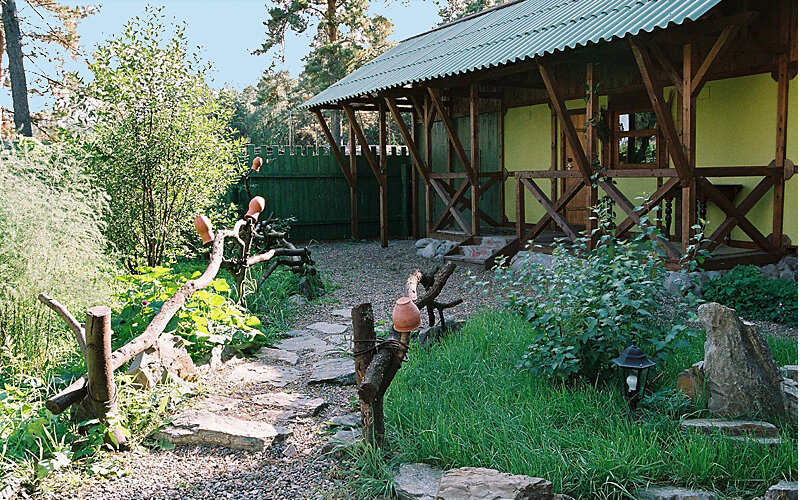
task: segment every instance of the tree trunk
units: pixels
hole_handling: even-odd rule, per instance
[[[10,73],[15,126],[15,130],[24,136],[32,137],[32,129],[30,113],[28,104],[27,87],[21,44],[21,35],[15,0],[0,0],[2,4],[2,18],[5,35],[6,49],[8,56],[9,73]]]
[[[374,325],[374,317],[371,303],[365,303],[353,308],[351,314],[353,325],[353,347],[357,387],[360,387],[365,373],[372,359],[374,351],[370,348],[374,346],[373,342],[375,338]],[[376,440],[374,406],[359,398],[362,424],[362,435],[366,443],[374,444]],[[382,412],[382,404],[376,409]],[[382,414],[379,419],[382,426],[383,424]]]

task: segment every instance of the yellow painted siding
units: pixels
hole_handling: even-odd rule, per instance
[[[777,83],[767,74],[708,82],[698,99],[697,124],[697,166],[765,166],[775,157],[775,134]],[[509,109],[505,116],[505,168],[510,171],[535,170],[547,170],[550,166],[550,112],[547,104]],[[786,185],[784,231],[796,245],[798,241],[798,183],[796,175]],[[789,119],[787,157],[798,164],[797,78],[790,82]],[[750,212],[750,218],[765,235],[772,231],[772,191]],[[656,187],[655,179],[618,179],[618,186],[633,201],[638,197],[652,193]],[[506,181],[506,213],[510,221],[515,221],[515,197],[513,179]],[[746,187],[736,201],[740,201],[761,178],[711,179],[716,183],[723,182],[741,184]],[[544,214],[544,210],[528,195],[526,201],[526,221],[534,222]],[[711,203],[708,212],[710,231],[722,221],[722,213]],[[550,181],[538,181],[545,193],[550,193]],[[749,239],[737,228],[732,235],[736,239]],[[581,107],[582,101],[569,102],[569,108]]]

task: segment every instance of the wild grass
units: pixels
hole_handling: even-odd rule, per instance
[[[666,362],[663,375],[651,390],[652,394],[633,415],[614,387],[582,385],[567,386],[551,383],[514,366],[524,353],[532,334],[529,323],[507,312],[487,311],[474,316],[459,333],[430,348],[413,347],[405,364],[390,387],[386,400],[387,428],[399,462],[424,462],[443,468],[470,466],[495,468],[505,472],[548,478],[557,490],[579,498],[631,498],[636,489],[651,483],[665,483],[716,490],[728,498],[749,498],[762,494],[770,485],[782,479],[797,479],[797,428],[781,426],[783,444],[773,447],[731,441],[714,436],[688,435],[679,430],[681,415],[707,416],[672,389],[676,373],[703,357],[702,334]],[[770,342],[779,363],[797,362],[796,342],[772,338]],[[371,490],[362,470],[355,488]],[[385,475],[385,470],[378,469],[377,475]]]

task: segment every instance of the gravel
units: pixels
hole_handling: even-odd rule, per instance
[[[249,401],[255,395],[281,390],[299,392],[325,399],[330,404],[313,418],[299,418],[284,424],[294,433],[284,442],[262,452],[251,452],[204,446],[182,446],[169,451],[152,452],[141,450],[115,456],[130,473],[122,478],[102,480],[57,472],[45,481],[42,497],[52,499],[140,500],[145,499],[328,499],[351,498],[335,458],[321,453],[320,449],[328,437],[317,430],[330,418],[358,410],[350,401],[356,397],[355,386],[307,385],[312,365],[330,353],[312,351],[301,351],[297,364],[292,366],[277,360],[270,363],[302,371],[302,377],[279,390],[266,383],[234,384],[225,376],[246,361],[234,360],[217,372],[205,373],[203,383],[209,394]],[[350,325],[348,320],[332,313],[337,309],[347,309],[365,302],[372,302],[377,322],[387,318],[396,300],[404,295],[406,277],[416,269],[426,270],[434,264],[429,260],[415,256],[414,240],[393,240],[385,250],[376,242],[333,242],[315,243],[309,246],[318,268],[330,285],[328,292],[320,301],[300,307],[292,329],[304,330],[317,321]],[[465,303],[447,312],[463,319],[487,302],[479,294],[471,294],[464,286],[468,277],[467,269],[458,267],[440,296],[447,300],[462,297]],[[264,417],[264,407],[257,404],[246,404],[229,411],[231,415],[241,419],[257,420]],[[312,335],[320,339],[330,339],[329,334],[313,330]],[[484,271],[473,269],[472,273],[483,275]]]

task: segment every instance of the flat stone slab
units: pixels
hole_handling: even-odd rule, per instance
[[[361,438],[361,432],[357,429],[342,429],[329,438],[322,447],[322,453],[329,453],[337,449],[351,446],[357,443]]]
[[[443,472],[426,464],[420,463],[413,464],[403,464],[395,470],[394,475],[395,490],[397,495],[397,500],[436,500],[439,485]]]
[[[716,500],[717,496],[713,493],[701,490],[695,490],[676,487],[669,486],[665,487],[651,487],[637,491],[637,500]]]
[[[356,428],[361,427],[361,416],[359,412],[335,416],[324,421],[328,426],[335,427]]]
[[[244,363],[236,367],[227,375],[226,379],[232,383],[267,383],[275,387],[283,387],[299,379],[301,372],[293,368],[273,366],[265,364],[255,363]]]
[[[280,341],[275,346],[277,349],[296,352],[307,351],[312,351],[321,354],[334,347],[334,346],[327,342],[314,336],[307,332],[305,336],[302,336],[287,338]]]
[[[779,437],[779,431],[775,426],[767,422],[760,421],[740,420],[702,419],[692,419],[690,420],[684,420],[681,424],[681,428],[686,431],[698,432],[706,434],[722,433],[728,436],[774,437]]]
[[[348,320],[352,318],[351,313],[351,309],[335,309],[330,312],[334,316],[340,317],[348,319]]]
[[[298,361],[299,357],[296,352],[280,349],[266,347],[262,347],[256,355],[257,358],[266,361],[281,361],[291,365],[296,365]]]
[[[788,378],[792,380],[796,383],[798,382],[798,365],[785,365],[781,367],[782,374],[783,372],[784,377]]]
[[[317,384],[326,383],[338,385],[355,385],[356,381],[355,372],[355,368],[353,360],[349,358],[331,358],[321,360],[313,365],[311,375],[307,384]]]
[[[293,412],[300,417],[307,417],[314,416],[329,404],[324,399],[301,393],[272,392],[274,393],[261,394],[257,395],[252,398],[252,402],[256,404]]]
[[[200,401],[194,409],[197,410],[203,410],[213,412],[233,411],[242,405],[244,402],[238,399],[214,395]]]
[[[283,337],[302,337],[312,335],[312,334],[313,333],[308,330],[289,330],[291,331],[284,332],[280,335]]]
[[[307,327],[309,329],[318,331],[327,334],[340,334],[346,331],[348,327],[346,325],[324,322],[317,322],[312,324]]]
[[[553,486],[551,482],[545,479],[522,475],[507,474],[493,469],[465,467],[449,470],[442,475],[435,500],[460,500],[481,499],[502,500],[506,499],[521,500],[540,500],[553,498]]]
[[[283,440],[292,433],[284,427],[257,421],[248,421],[226,416],[222,417],[208,411],[198,410],[190,410],[177,416],[174,420],[163,429],[154,434],[158,438],[165,439],[176,445],[208,445],[253,451],[261,451],[275,443]]]
[[[781,481],[768,489],[764,496],[764,500],[798,500],[798,482]]]
[[[758,437],[752,436],[745,435],[741,436],[726,436],[726,439],[743,442],[754,443],[766,446],[775,446],[779,445],[784,441],[779,437]]]

